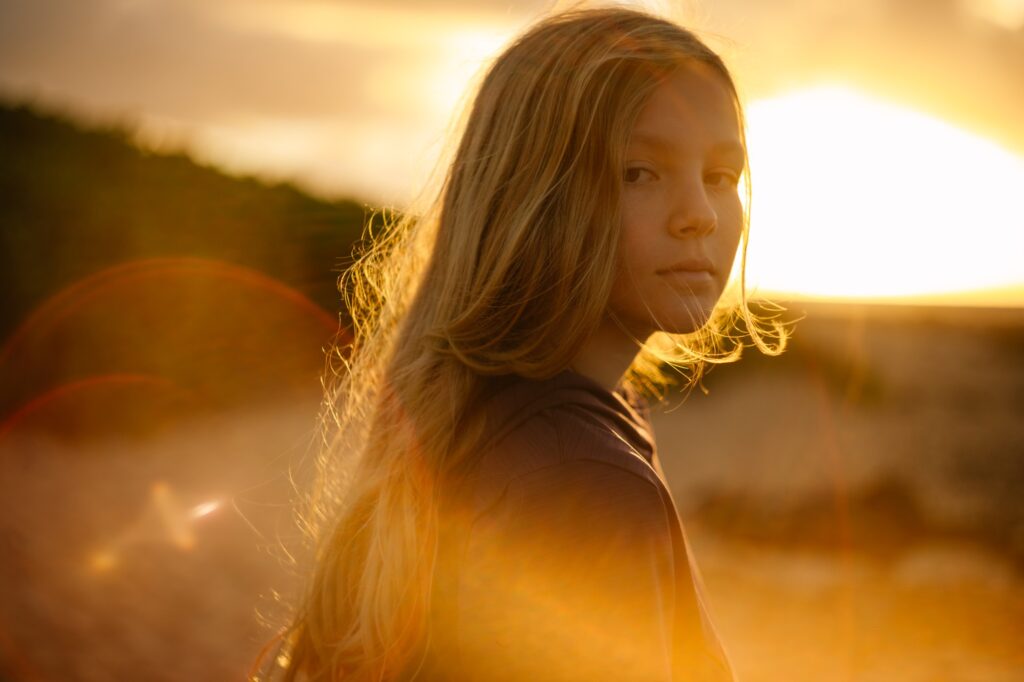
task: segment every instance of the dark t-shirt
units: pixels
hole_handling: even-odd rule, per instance
[[[489,437],[472,467],[446,488],[441,510],[441,529],[426,658],[416,680],[682,681],[732,679],[726,658],[704,607],[700,584],[671,495],[665,485],[644,405],[631,395],[608,391],[588,378],[568,370],[546,381],[511,378],[485,405]]]

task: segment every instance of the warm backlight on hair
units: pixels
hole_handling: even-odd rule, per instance
[[[747,281],[761,293],[780,293],[807,298],[941,302],[946,295],[960,302],[986,303],[984,290],[1009,290],[1024,285],[1024,160],[992,142],[924,114],[882,102],[842,87],[821,87],[750,103],[748,110],[749,144],[754,192]],[[979,292],[974,300],[964,292]]]

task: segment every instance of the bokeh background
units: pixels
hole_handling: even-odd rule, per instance
[[[304,565],[290,504],[309,476],[326,347],[346,329],[335,282],[373,209],[405,206],[434,166],[463,93],[490,57],[542,12],[569,4],[537,1],[157,0],[0,0],[0,657],[0,680],[240,680],[273,630]],[[668,14],[702,34],[732,65],[747,104],[753,189],[750,277],[757,294],[785,303],[795,329],[789,352],[775,359],[748,352],[740,362],[713,370],[701,391],[675,396],[654,417],[660,452],[740,680],[1024,680],[1024,203],[1024,3],[1020,0],[720,0],[627,3]]]

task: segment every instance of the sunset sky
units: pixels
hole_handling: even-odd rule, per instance
[[[667,14],[700,32],[732,65],[747,105],[754,196],[749,275],[761,291],[803,297],[1024,306],[1024,0],[716,0],[626,2]],[[0,95],[11,102],[32,101],[93,120],[134,122],[144,145],[187,150],[198,159],[234,171],[292,180],[318,195],[402,206],[434,162],[452,114],[469,81],[512,36],[556,3],[538,1],[144,0],[0,0]]]

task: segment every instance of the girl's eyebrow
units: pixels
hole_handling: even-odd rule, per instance
[[[646,146],[661,151],[675,152],[679,148],[669,139],[653,133],[638,131],[630,137],[629,144]],[[728,157],[735,160],[742,165],[746,159],[746,150],[743,144],[737,139],[724,139],[711,145],[709,151],[713,154]]]
[[[726,140],[712,144],[711,149],[712,153],[728,157],[734,158],[741,163],[745,162],[746,158],[746,150],[743,144],[737,140]]]

